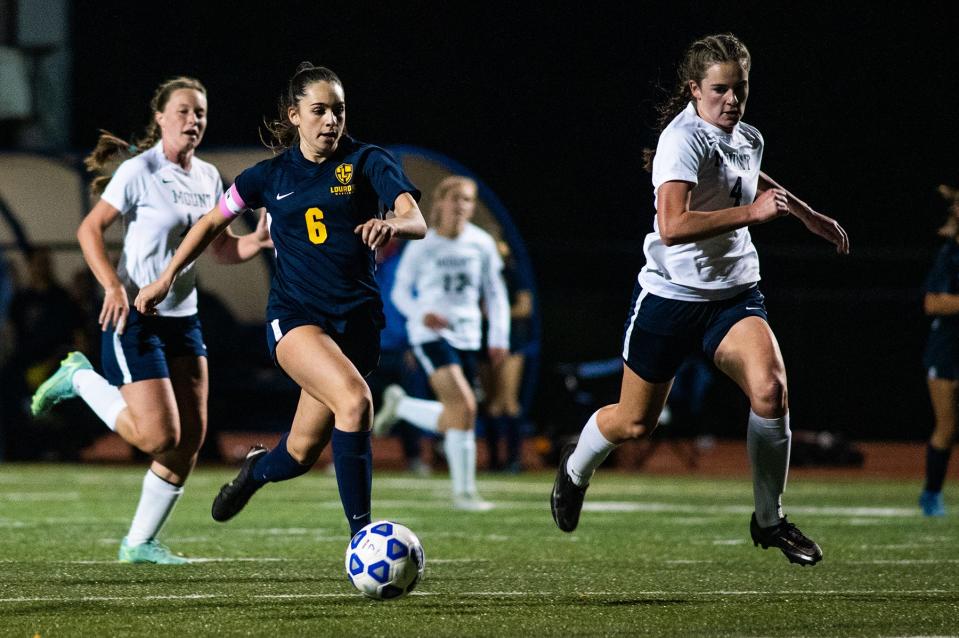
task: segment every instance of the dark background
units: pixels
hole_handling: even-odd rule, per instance
[[[166,2],[162,4],[83,2],[74,7],[74,148],[90,149],[100,127],[124,136],[139,133],[149,119],[148,100],[159,81],[177,73],[198,76],[209,89],[210,122],[204,146],[256,145],[261,117],[275,113],[275,101],[299,60],[333,67],[345,83],[351,134],[379,144],[407,143],[439,151],[470,167],[500,196],[528,244],[536,270],[542,315],[544,379],[536,410],[547,417],[556,402],[548,376],[556,362],[617,356],[633,280],[643,262],[642,238],[651,228],[653,212],[650,178],[642,169],[642,147],[656,144],[654,104],[673,86],[675,66],[689,42],[708,33],[731,31],[744,40],[754,57],[746,121],[758,127],[767,139],[763,169],[817,209],[839,220],[851,236],[852,254],[843,258],[789,217],[752,230],[762,261],[767,306],[788,367],[794,428],[838,430],[857,438],[925,437],[932,426],[920,357],[927,325],[921,313],[919,287],[938,243],[935,232],[947,209],[934,190],[938,183],[958,184],[953,121],[957,107],[955,21],[950,4],[900,4],[876,8],[803,3],[781,5],[734,3],[629,5],[579,4],[567,9],[525,4],[347,3],[293,2],[257,3]],[[718,405],[714,431],[741,434],[743,404]]]

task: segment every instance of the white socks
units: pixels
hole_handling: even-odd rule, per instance
[[[789,464],[791,436],[788,411],[782,418],[768,419],[758,416],[750,409],[747,432],[747,450],[752,468],[755,509],[758,524],[762,527],[777,525],[782,517],[781,496],[785,488]]]
[[[566,471],[572,482],[579,487],[584,487],[588,484],[596,469],[617,446],[606,439],[599,430],[596,418],[597,412],[590,417],[583,429],[575,449],[568,459]]]
[[[439,429],[439,419],[443,409],[442,404],[437,401],[427,400],[404,396],[397,405],[396,413],[398,418],[406,421],[430,433],[437,433]]]
[[[447,459],[454,496],[470,495],[476,492],[476,453],[475,432],[471,430],[467,431],[455,429],[450,429],[445,432],[444,449]]]
[[[118,388],[112,385],[101,376],[92,370],[84,369],[74,373],[72,377],[72,384],[75,391],[111,430],[116,431],[116,422],[118,416],[127,406]]]
[[[462,453],[464,461],[464,493],[468,496],[477,495],[476,476],[476,465],[477,467],[475,430],[472,429],[464,432],[465,436],[462,446]]]
[[[128,546],[140,545],[156,537],[183,492],[183,487],[174,485],[162,479],[150,470],[148,470],[143,481],[140,500],[127,536],[127,542]]]

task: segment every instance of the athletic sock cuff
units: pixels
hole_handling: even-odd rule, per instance
[[[347,432],[334,427],[331,441],[334,448],[334,452],[351,455],[364,454],[370,451],[370,446],[371,432],[367,430],[355,432]]]

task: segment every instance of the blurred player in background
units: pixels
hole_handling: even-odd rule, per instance
[[[619,443],[648,436],[656,426],[678,367],[689,353],[701,349],[745,392],[750,403],[747,431],[747,448],[753,472],[755,510],[749,526],[754,544],[779,548],[792,563],[815,564],[823,557],[819,546],[782,515],[781,498],[787,475],[791,440],[785,367],[758,288],[760,264],[747,227],[791,214],[801,220],[810,231],[834,244],[841,255],[849,252],[847,233],[835,221],[816,212],[760,171],[764,140],[757,129],[741,121],[749,92],[750,53],[739,39],[727,34],[706,37],[691,44],[679,69],[679,85],[674,94],[660,109],[662,130],[655,153],[648,157],[655,191],[656,218],[643,246],[647,261],[638,277],[625,334],[623,379],[619,403],[600,408],[588,421],[577,443],[563,449],[551,500],[553,519],[563,532],[576,529],[587,487],[596,468]]]
[[[959,395],[959,242],[959,193],[945,185],[939,187],[939,191],[951,204],[945,224],[937,231],[945,240],[925,281],[923,305],[924,312],[932,318],[928,340],[923,360],[927,373],[927,382],[935,420],[934,428],[926,449],[926,474],[924,488],[919,499],[920,508],[926,516],[945,516],[942,489],[955,436]]]
[[[207,354],[197,314],[195,271],[192,264],[178,278],[169,297],[148,317],[130,308],[129,298],[160,275],[168,265],[183,236],[222,195],[222,182],[217,169],[194,155],[207,127],[207,100],[205,87],[194,78],[178,77],[159,85],[150,104],[153,117],[144,135],[134,146],[104,131],[85,164],[90,171],[102,174],[92,182],[93,194],[101,196],[76,233],[87,264],[105,291],[101,313],[103,377],[94,370],[82,352],[70,352],[59,368],[34,394],[31,407],[34,415],[41,415],[62,399],[80,396],[113,432],[154,459],[142,483],[140,502],[118,553],[121,562],[174,564],[188,562],[157,541],[157,536],[181,495],[206,433],[208,386]],[[263,248],[272,247],[264,218],[253,233],[243,236],[224,235],[214,244],[214,254],[220,263],[238,263],[253,258]],[[123,250],[116,269],[107,252],[104,233],[119,218],[124,224]],[[109,166],[128,156],[111,176]]]
[[[517,473],[522,470],[521,458],[522,444],[522,406],[520,398],[526,357],[532,345],[532,318],[534,305],[532,287],[524,278],[513,257],[508,244],[501,240],[496,244],[504,263],[503,273],[510,303],[510,351],[500,366],[492,366],[488,360],[481,361],[480,374],[485,396],[482,409],[485,414],[485,437],[489,455],[489,470]],[[501,462],[500,451],[501,437],[506,439],[506,460]]]
[[[211,508],[216,521],[225,521],[237,514],[264,484],[291,479],[308,471],[331,439],[336,479],[351,535],[370,522],[372,466],[370,442],[372,398],[364,378],[376,366],[379,355],[379,334],[383,324],[382,304],[374,275],[374,250],[396,237],[421,238],[427,227],[417,204],[419,194],[395,158],[383,149],[357,141],[346,135],[346,106],[343,83],[331,69],[304,62],[299,65],[278,102],[279,117],[268,125],[277,155],[243,171],[217,205],[196,223],[156,282],[141,290],[135,302],[140,312],[151,313],[175,288],[177,277],[245,209],[267,207],[278,260],[267,307],[267,342],[275,361],[302,389],[291,428],[271,451],[255,445],[235,479],[222,487]],[[380,201],[396,213],[391,219],[380,218]]]
[[[377,268],[375,276],[381,291],[386,325],[381,333],[381,356],[377,368],[367,379],[374,399],[383,397],[388,386],[397,385],[403,392],[418,396],[429,396],[428,380],[416,361],[408,342],[405,318],[396,307],[390,297],[402,251],[406,244],[405,240],[395,239],[377,250]],[[424,461],[422,451],[422,433],[419,429],[402,421],[392,428],[392,433],[400,438],[408,471],[423,478],[432,473],[431,466]],[[374,423],[381,412],[382,403],[375,408]]]
[[[388,388],[375,426],[378,431],[385,431],[399,418],[427,431],[444,434],[444,450],[450,472],[454,508],[480,512],[493,506],[479,496],[476,485],[476,451],[475,430],[477,403],[473,387],[476,377],[477,353],[481,346],[482,332],[481,301],[485,301],[489,323],[488,350],[491,366],[500,366],[508,354],[509,338],[509,303],[501,273],[503,265],[494,240],[489,234],[469,222],[476,210],[477,185],[471,178],[450,175],[439,183],[433,194],[432,227],[423,241],[408,246],[401,257],[391,297],[397,307],[406,317],[409,340],[439,402],[407,397],[397,385]]]

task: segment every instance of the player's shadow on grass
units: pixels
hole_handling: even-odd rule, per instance
[[[701,601],[678,599],[632,598],[605,599],[576,596],[539,596],[533,593],[529,596],[485,597],[481,600],[472,600],[465,602],[456,595],[445,596],[441,594],[431,594],[427,596],[419,597],[414,594],[417,614],[430,614],[441,615],[450,613],[450,604],[454,604],[458,614],[485,613],[494,608],[499,609],[512,608],[527,609],[535,607],[555,608],[559,605],[566,607],[642,606],[649,607],[661,607],[679,605],[701,604]],[[357,602],[367,602],[360,598]]]

